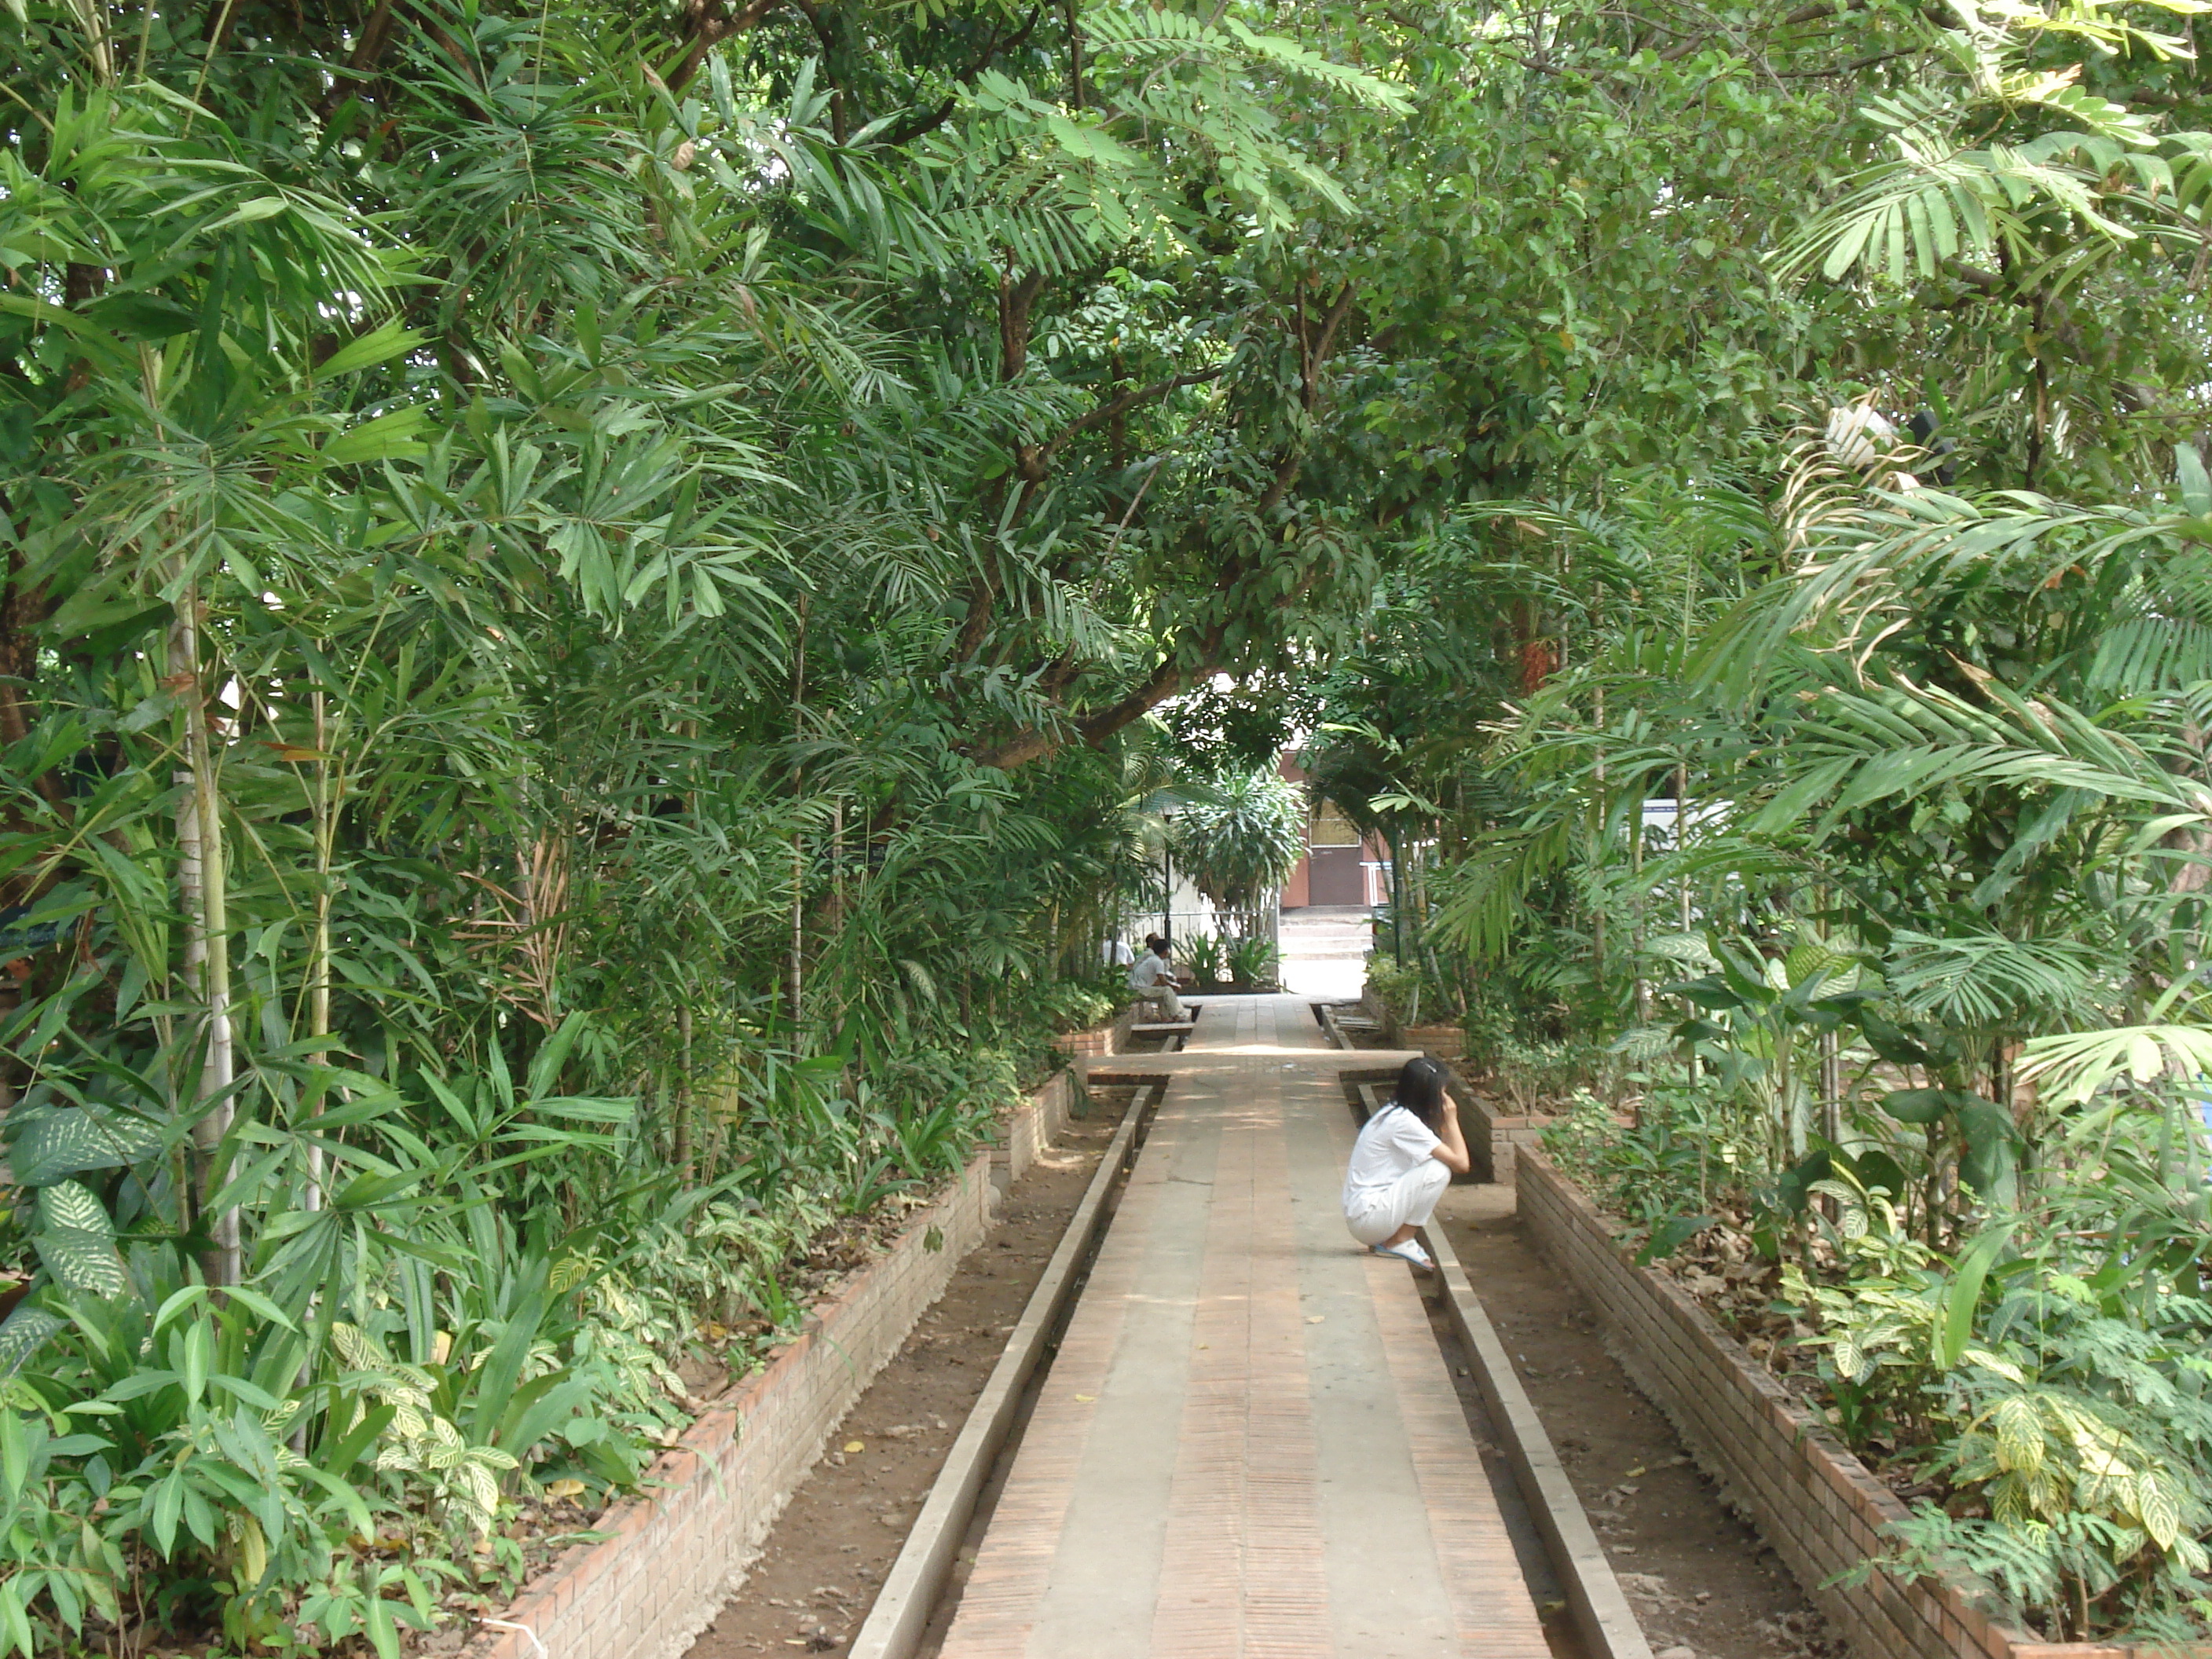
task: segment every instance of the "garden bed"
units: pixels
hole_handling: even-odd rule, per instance
[[[1905,1582],[1878,1570],[1856,1585],[1835,1582],[1879,1550],[1883,1529],[1907,1516],[1905,1506],[1835,1438],[1818,1413],[1793,1397],[1679,1285],[1635,1261],[1615,1238],[1620,1230],[1538,1151],[1524,1147],[1518,1155],[1518,1210],[1532,1237],[1589,1301],[1622,1345],[1624,1362],[1643,1390],[1673,1419],[1689,1450],[1757,1527],[1833,1624],[1869,1659],[2143,1659],[2180,1653],[2201,1659],[2212,1650],[2116,1644],[2042,1642],[2008,1625],[1993,1613],[1985,1588],[1970,1580]]]
[[[614,1506],[594,1524],[602,1537],[558,1555],[466,1650],[470,1659],[666,1659],[683,1651],[711,1620],[836,1425],[944,1290],[959,1262],[989,1232],[1001,1183],[1018,1179],[1065,1122],[1077,1097],[1072,1075],[1061,1072],[1038,1087],[1009,1119],[999,1147],[980,1151],[936,1201],[912,1213],[884,1250],[816,1304],[796,1340],[696,1420],[647,1475],[647,1495]]]

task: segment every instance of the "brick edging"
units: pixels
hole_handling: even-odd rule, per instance
[[[1063,1127],[1075,1091],[1066,1072],[1041,1086],[1013,1116],[1006,1147],[980,1151],[935,1203],[915,1213],[884,1254],[851,1277],[810,1314],[798,1339],[731,1396],[697,1419],[647,1473],[646,1495],[617,1505],[595,1525],[606,1538],[566,1551],[498,1616],[510,1628],[489,1628],[466,1646],[462,1659],[537,1659],[539,1644],[556,1659],[678,1659],[741,1581],[754,1553],[836,1427],[945,1287],[960,1261],[988,1233],[998,1203],[993,1169],[1024,1145],[1029,1159]]]
[[[1072,1072],[1062,1070],[1034,1090],[1007,1120],[1002,1141],[993,1154],[1003,1186],[1020,1180],[1043,1150],[1051,1146],[1066,1128],[1077,1096],[1076,1079]]]
[[[1668,1417],[1698,1462],[1782,1558],[1801,1585],[1866,1659],[2212,1659],[2212,1648],[2042,1642],[2002,1621],[1985,1586],[1970,1578],[1906,1581],[1878,1569],[1864,1583],[1848,1588],[1830,1582],[1877,1552],[1881,1531],[1910,1512],[1832,1434],[1828,1425],[1752,1358],[1686,1291],[1666,1276],[1635,1264],[1631,1252],[1614,1243],[1618,1228],[1534,1146],[1517,1148],[1517,1212],[1536,1242],[1583,1293],[1620,1340],[1625,1362],[1639,1387]]]
[[[1518,1159],[1523,1152],[1540,1149],[1542,1130],[1553,1121],[1547,1116],[1499,1114],[1463,1084],[1455,1070],[1453,1074],[1455,1097],[1473,1112],[1476,1133],[1468,1137],[1471,1147],[1479,1146],[1488,1162],[1481,1178],[1501,1184],[1512,1185],[1516,1180]]]
[[[1125,1051],[1136,1013],[1133,1004],[1122,1009],[1113,1020],[1099,1025],[1055,1036],[1051,1042],[1054,1049],[1072,1060],[1107,1056]]]

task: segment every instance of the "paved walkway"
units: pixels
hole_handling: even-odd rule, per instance
[[[1371,912],[1364,906],[1319,906],[1285,910],[1280,914],[1278,939],[1281,952],[1280,981],[1286,990],[1310,999],[1356,1001],[1364,988],[1366,953],[1372,945]]]
[[[1095,1061],[1102,1072],[1168,1071],[1175,1076],[1040,1399],[941,1653],[945,1659],[1544,1659],[1549,1650],[1412,1275],[1402,1266],[1361,1253],[1345,1233],[1336,1200],[1353,1128],[1335,1073],[1397,1063],[1405,1056],[1329,1049],[1303,1000],[1285,996],[1210,999],[1183,1053]]]

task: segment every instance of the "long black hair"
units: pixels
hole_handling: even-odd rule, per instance
[[[1441,1123],[1449,1073],[1444,1065],[1425,1055],[1408,1060],[1400,1073],[1389,1104],[1408,1110],[1433,1132]]]

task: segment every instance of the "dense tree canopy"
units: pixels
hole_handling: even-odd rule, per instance
[[[2034,1184],[2020,1042],[2045,1038],[2059,1099],[2191,1056],[2205,820],[2204,287],[2212,139],[2191,5],[1840,0],[1772,5],[753,0],[545,9],[488,0],[7,0],[0,122],[0,921],[16,988],[0,1063],[16,1204],[3,1248],[23,1291],[0,1334],[10,1477],[0,1632],[17,1648],[218,1631],[243,1647],[375,1644],[495,1600],[515,1564],[474,1551],[502,1510],[565,1481],[621,1491],[684,1406],[679,1360],[745,1363],[786,1320],[793,1252],[952,1167],[1061,1027],[1097,1016],[1097,940],[1145,877],[1147,802],[1307,748],[1316,784],[1396,851],[1399,963],[1497,1052],[1665,1050],[1660,1004],[1680,974],[1819,937],[1891,1000],[1866,1023],[1800,976],[1830,1038],[1893,1031],[1951,1105],[1929,1109],[1924,1248],[1950,1250]],[[1735,1012],[1681,1037],[1689,1079],[1767,1078],[1761,1157],[1802,1173],[1819,1137],[1844,1158],[1844,1101],[1773,1062],[1779,1015],[1723,974]],[[2188,1620],[2190,1557],[2159,1523],[2156,1574],[2095,1553],[2007,1583],[2075,1632]],[[2212,1468],[2171,1424],[2160,1456]]]

